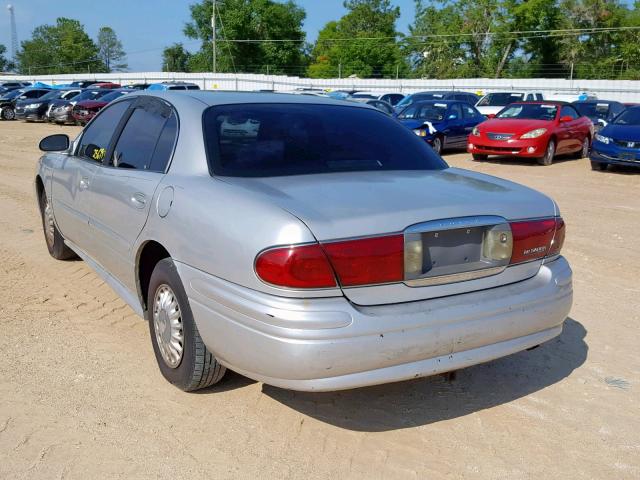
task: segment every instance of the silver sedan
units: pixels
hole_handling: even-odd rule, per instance
[[[183,390],[195,390],[219,382],[227,368],[268,384],[298,390],[338,390],[409,379],[458,369],[534,347],[558,335],[572,304],[572,272],[560,253],[566,229],[556,204],[547,196],[509,181],[450,167],[419,138],[390,117],[368,106],[324,98],[280,94],[201,92],[129,94],[106,107],[72,143],[64,134],[46,137],[39,146],[46,153],[38,162],[35,184],[47,246],[54,259],[83,258],[148,323],[159,368],[166,379]]]

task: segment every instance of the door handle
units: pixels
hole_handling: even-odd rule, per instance
[[[79,182],[79,186],[80,190],[85,190],[89,188],[89,178],[87,177],[82,177]]]
[[[145,207],[146,203],[146,196],[144,193],[138,192],[132,196],[130,200],[134,207],[141,209]]]

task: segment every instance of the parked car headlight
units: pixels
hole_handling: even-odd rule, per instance
[[[41,106],[41,103],[34,103],[26,105],[26,108],[30,109],[37,108]]]
[[[417,135],[421,137],[425,137],[426,135],[426,130],[424,129],[414,129],[413,132]]]
[[[595,137],[596,140],[600,142],[605,144],[609,144],[611,141],[612,140],[608,137],[598,134],[596,134]]]
[[[472,133],[473,136],[478,136],[478,137],[480,136],[480,132],[477,126],[473,128]]]
[[[528,139],[537,138],[543,135],[547,132],[547,128],[540,128],[528,132],[522,135],[521,136],[520,138],[524,139]]]

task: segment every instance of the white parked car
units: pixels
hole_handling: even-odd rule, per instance
[[[393,106],[400,102],[406,95],[396,92],[370,91],[358,91],[351,94],[348,98],[363,100],[381,100],[387,102]]]
[[[540,101],[544,99],[542,92],[526,91],[504,91],[502,92],[495,92],[489,93],[484,96],[477,102],[476,107],[483,115],[495,115],[506,106],[512,103],[526,101]]]

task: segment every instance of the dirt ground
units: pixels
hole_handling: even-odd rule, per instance
[[[565,160],[546,168],[519,161],[475,163],[464,153],[444,156],[451,164],[515,180],[548,193],[559,203],[568,227],[564,253],[574,268],[575,303],[562,335],[539,348],[458,372],[454,382],[438,377],[337,393],[312,394],[284,391],[230,373],[220,385],[197,394],[182,393],[163,380],[156,366],[146,325],[81,261],[57,262],[46,251],[32,185],[39,138],[61,130],[75,136],[77,128],[2,121],[0,129],[0,479],[176,478],[381,479],[639,479],[640,467],[640,172],[591,172],[588,160]]]

